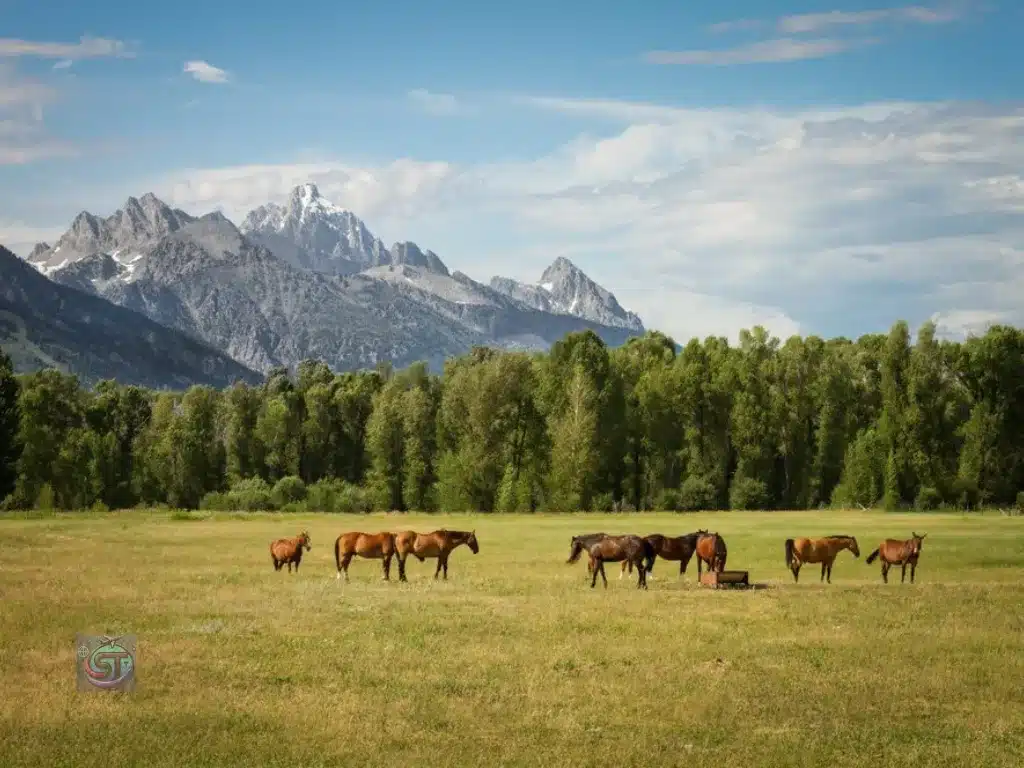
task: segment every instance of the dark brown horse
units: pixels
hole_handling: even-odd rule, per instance
[[[885,539],[866,559],[866,564],[870,565],[877,558],[881,557],[881,571],[884,583],[888,583],[887,575],[891,566],[899,564],[902,568],[901,583],[905,582],[907,564],[911,567],[910,577],[911,583],[914,583],[915,573],[924,538],[927,534],[919,535],[912,531],[912,538],[905,540]]]
[[[340,579],[344,570],[345,580],[349,581],[348,568],[353,557],[357,555],[363,558],[383,560],[383,580],[389,580],[391,560],[396,550],[394,533],[384,532],[372,534],[360,532],[348,532],[340,535],[336,540],[334,548],[337,570],[337,578]]]
[[[573,537],[571,541],[571,547],[574,547],[578,540],[584,549],[589,548],[589,545],[607,536],[603,531],[598,533],[584,534]],[[588,575],[592,574],[594,566],[594,561],[588,557],[587,564]],[[632,572],[632,567],[629,571]]]
[[[287,563],[289,572],[291,572],[293,562],[297,574],[303,553],[303,546],[308,552],[311,548],[310,538],[308,532],[304,531],[294,538],[284,538],[271,541],[270,550],[275,571],[279,571]]]
[[[480,551],[475,531],[452,531],[442,529],[424,534],[409,530],[397,533],[395,537],[400,581],[407,581],[405,573],[405,562],[410,553],[422,562],[427,558],[437,558],[438,562],[434,576],[435,580],[443,570],[443,578],[447,580],[448,560],[451,553],[456,547],[465,544],[475,555]]]
[[[822,538],[798,538],[785,540],[786,565],[792,571],[795,581],[798,581],[798,575],[802,565],[806,563],[821,563],[821,580],[826,580],[830,583],[832,567],[837,556],[843,549],[849,549],[855,558],[859,558],[860,553],[856,538],[852,536],[842,535],[835,535]]]
[[[707,564],[709,571],[722,572],[725,568],[727,557],[727,551],[725,540],[716,532],[711,533],[704,533],[698,536],[695,552],[697,557],[698,575],[698,582],[700,582],[703,564]]]
[[[680,574],[684,573],[690,560],[694,553],[698,536],[709,533],[704,529],[676,537],[668,537],[661,534],[653,534],[643,537],[654,549],[656,556],[666,560],[680,561]],[[631,561],[623,560],[620,569],[620,579],[622,579],[627,569],[632,573],[633,566]],[[648,569],[648,577],[653,579],[653,572],[654,561]]]
[[[626,560],[632,562],[639,574],[637,587],[647,589],[646,573],[653,564],[655,555],[653,547],[645,540],[635,535],[607,536],[596,538],[592,534],[587,537],[576,536],[572,539],[570,556],[566,563],[573,563],[578,560],[583,551],[587,551],[590,559],[590,569],[592,576],[591,588],[595,587],[598,572],[601,576],[606,589],[607,580],[604,568],[604,561],[614,562]]]

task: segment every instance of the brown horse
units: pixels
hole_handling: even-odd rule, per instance
[[[678,560],[680,564],[680,574],[684,574],[689,561],[694,553],[698,536],[709,533],[704,529],[676,537],[667,537],[661,534],[653,534],[643,537],[653,547],[657,557],[667,560]],[[633,566],[631,561],[623,560],[620,569],[620,579],[622,579],[627,569],[632,573]],[[654,564],[653,560],[647,574],[649,578],[653,579],[653,568]]]
[[[576,536],[572,538],[571,545],[573,548],[578,540],[582,547],[588,549],[591,544],[607,536],[603,531],[597,533],[585,534]],[[587,566],[588,575],[592,574],[594,566],[594,561],[588,557]],[[632,566],[629,571],[632,572]],[[575,556],[578,558],[578,554]]]
[[[905,582],[907,564],[911,566],[910,580],[913,585],[916,568],[924,539],[927,534],[919,535],[912,531],[912,538],[905,540],[885,539],[866,559],[866,564],[870,565],[877,558],[881,557],[881,571],[884,583],[888,583],[887,575],[891,565],[901,565],[902,569],[901,583]]]
[[[289,572],[291,572],[293,562],[297,574],[303,553],[303,546],[308,552],[311,548],[310,538],[308,532],[304,531],[294,538],[284,538],[271,541],[270,550],[275,571],[279,571],[287,562]]]
[[[798,575],[802,565],[806,563],[821,563],[821,580],[826,580],[830,584],[832,567],[837,556],[843,549],[849,549],[855,558],[859,558],[860,553],[856,538],[851,536],[843,535],[835,535],[822,538],[798,538],[785,540],[785,551],[786,565],[792,571],[795,581],[798,581]]]
[[[695,553],[697,557],[698,575],[698,582],[700,582],[703,564],[707,564],[709,571],[715,571],[721,573],[725,568],[727,557],[727,549],[724,539],[716,532],[699,534],[695,549]]]
[[[606,589],[607,580],[604,568],[604,561],[614,562],[626,560],[632,562],[639,574],[637,588],[647,589],[646,573],[653,564],[655,553],[651,543],[635,535],[607,536],[596,538],[592,534],[588,536],[575,536],[571,542],[571,552],[567,563],[573,563],[578,560],[583,551],[587,551],[590,559],[589,569],[592,575],[591,588],[595,587],[598,572],[601,576]]]
[[[334,548],[337,570],[337,578],[340,579],[343,571],[348,582],[348,566],[355,555],[369,559],[383,559],[383,580],[389,580],[391,562],[396,550],[394,533],[382,532],[371,534],[360,532],[348,532],[340,535],[336,540]]]
[[[437,558],[438,562],[434,576],[435,580],[443,570],[443,578],[447,580],[448,560],[451,552],[457,547],[465,543],[475,555],[480,551],[475,531],[452,531],[442,529],[424,534],[409,530],[400,532],[395,537],[400,581],[407,581],[405,570],[405,562],[410,553],[422,562],[427,558]]]

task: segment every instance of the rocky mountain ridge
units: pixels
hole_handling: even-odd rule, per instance
[[[57,282],[104,298],[202,340],[257,371],[277,365],[293,366],[305,358],[321,358],[338,371],[366,367],[388,360],[398,367],[422,359],[438,370],[446,357],[463,353],[475,345],[543,350],[570,331],[590,328],[613,346],[643,332],[643,324],[567,259],[558,259],[543,273],[540,285],[533,287],[496,277],[489,286],[449,269],[436,254],[407,241],[388,248],[355,215],[325,200],[313,184],[296,186],[284,205],[268,204],[251,211],[238,228],[219,212],[196,217],[166,205],[150,193],[127,201],[124,207],[105,219],[83,212],[52,248],[41,243],[27,259]]]

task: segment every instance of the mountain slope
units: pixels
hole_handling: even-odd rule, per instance
[[[265,205],[249,213],[240,229],[217,212],[197,219],[146,195],[147,210],[166,212],[146,226],[125,227],[123,211],[105,220],[83,213],[53,249],[41,244],[36,250],[38,266],[61,284],[95,294],[207,342],[259,372],[278,365],[294,366],[306,358],[321,358],[337,371],[371,367],[384,360],[401,367],[420,359],[439,370],[447,357],[466,353],[473,345],[544,350],[568,332],[591,329],[613,347],[642,331],[638,318],[622,309],[612,296],[569,262],[552,264],[554,293],[543,293],[546,304],[474,281],[461,272],[451,273],[437,255],[408,241],[386,248],[357,217],[325,200],[313,184],[294,188],[286,205]],[[124,210],[135,210],[131,197]],[[63,263],[69,251],[76,257]]]
[[[253,242],[262,245],[294,266],[332,275],[349,275],[375,266],[409,264],[448,275],[447,269],[438,257],[430,251],[423,252],[413,243],[396,243],[389,249],[352,213],[323,198],[315,184],[304,184],[294,188],[284,206],[271,203],[253,210],[245,218],[239,229]]]
[[[123,265],[121,278],[91,281],[81,274],[106,261],[99,254],[54,272],[53,279],[61,283],[81,285],[120,305],[142,312],[155,320],[201,338],[255,369],[265,371],[276,365],[293,366],[304,359],[320,358],[337,370],[370,367],[385,359],[402,366],[423,358],[438,368],[446,357],[459,354],[483,339],[470,328],[416,301],[391,283],[361,275],[338,278],[294,267],[261,246],[251,243],[221,214],[208,214],[163,239],[136,262],[130,275]]]
[[[104,220],[84,210],[76,217],[68,231],[51,247],[44,243],[37,244],[27,260],[45,274],[96,253],[107,253],[121,264],[129,266],[137,260],[142,250],[195,219],[180,210],[170,208],[150,192],[137,199],[130,196],[124,206]]]
[[[495,290],[521,301],[538,310],[555,314],[579,317],[607,326],[624,328],[642,334],[645,329],[639,316],[622,308],[613,294],[596,283],[566,257],[558,257],[542,274],[538,285],[524,284],[508,278],[498,277],[492,278],[490,286]]]
[[[11,356],[18,372],[26,372],[45,367],[56,367],[76,373],[83,382],[90,383],[109,378],[154,388],[184,388],[192,384],[205,384],[223,388],[238,379],[256,383],[260,376],[227,356],[184,334],[162,326],[139,314],[99,298],[51,281],[0,245],[0,343]]]

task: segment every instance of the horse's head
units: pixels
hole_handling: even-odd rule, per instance
[[[922,549],[923,541],[927,534],[919,535],[912,531],[912,536],[910,543],[911,555],[918,555]]]
[[[857,558],[859,558],[860,554],[858,543],[855,537],[849,537],[850,545],[850,550],[853,555]]]
[[[302,531],[298,538],[300,546],[305,546],[307,551],[311,550],[311,541],[308,532]]]
[[[479,553],[479,548],[478,541],[475,534],[475,529],[469,533],[467,540],[466,541],[467,545],[471,551],[475,554]]]
[[[573,536],[571,540],[571,550],[569,558],[566,562],[570,564],[576,562],[579,558],[584,548],[581,536]]]

